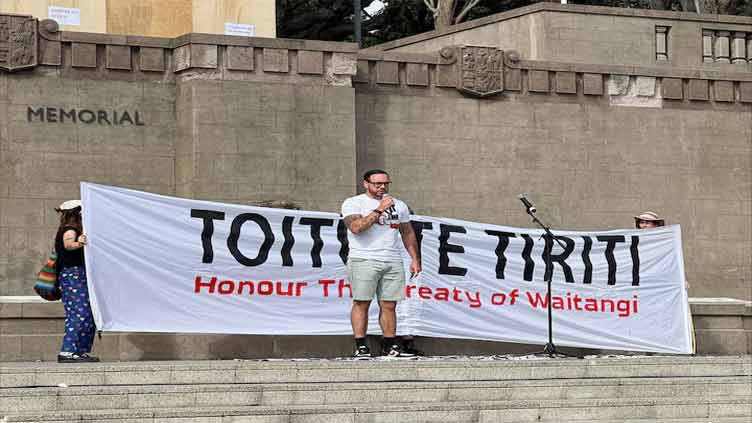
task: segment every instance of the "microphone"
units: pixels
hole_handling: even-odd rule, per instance
[[[392,219],[397,219],[398,217],[394,203],[393,205],[386,209],[385,211],[391,220]],[[392,197],[390,194],[386,193],[383,196],[383,198],[387,198]]]
[[[535,206],[526,198],[525,194],[520,194],[519,197],[520,201],[523,203],[526,208],[528,213],[535,213],[537,210]]]

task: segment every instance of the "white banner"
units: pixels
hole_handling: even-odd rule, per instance
[[[90,240],[85,252],[90,294],[98,329],[105,331],[296,335],[351,335],[349,316],[351,294],[344,263],[348,253],[345,228],[338,214],[254,207],[177,198],[82,182],[85,230]],[[555,345],[606,349],[693,354],[692,329],[684,277],[680,227],[672,226],[651,230],[624,230],[600,232],[553,231],[565,247],[541,237],[541,231],[413,215],[413,225],[419,233],[423,262],[423,274],[407,283],[406,298],[398,307],[398,333],[422,336],[487,340],[545,345],[548,340],[545,276],[551,274],[554,339]],[[378,333],[377,306],[373,304],[368,333]],[[550,254],[551,264],[546,270],[545,255]]]

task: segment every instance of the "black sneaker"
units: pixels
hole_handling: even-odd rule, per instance
[[[89,355],[88,353],[83,353],[79,355],[81,361],[84,362],[100,362],[100,360],[98,357]]]
[[[414,342],[411,340],[407,340],[409,341],[404,341],[402,347],[402,352],[407,355],[412,356],[425,356],[424,352],[414,347]]]
[[[412,346],[403,346],[402,349],[402,354],[405,356],[414,357],[423,356],[425,355],[423,351],[417,349]]]
[[[99,358],[91,356],[87,353],[83,353],[81,354],[72,354],[68,355],[58,354],[57,359],[58,363],[83,363],[100,362]]]
[[[397,344],[392,344],[390,347],[382,349],[382,354],[385,358],[404,359],[411,359],[417,357],[413,354],[409,354],[402,349],[401,345]]]
[[[358,346],[355,351],[353,355],[353,358],[358,359],[368,359],[372,358],[371,352],[369,348],[366,346]]]

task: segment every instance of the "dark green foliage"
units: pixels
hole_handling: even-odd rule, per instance
[[[381,12],[367,21],[364,21],[364,28],[363,43],[365,47],[397,39],[416,34],[433,30],[433,20],[430,12],[426,7],[422,0],[391,0]]]
[[[336,41],[343,41],[353,34],[352,24],[353,4],[352,0],[276,0],[277,24],[277,37],[282,38],[310,39]],[[370,0],[361,0],[363,8],[370,4]]]
[[[281,38],[309,39],[335,41],[353,41],[353,0],[277,0],[277,36]],[[363,43],[365,47],[429,31],[434,29],[433,16],[421,0],[386,0],[386,7],[372,17],[363,11],[362,32]],[[685,11],[695,11],[695,0],[569,0],[570,3],[616,7]],[[528,5],[538,0],[481,0],[467,15],[463,21],[475,19]],[[723,13],[737,15],[752,16],[752,0],[699,0],[706,13]],[[468,0],[459,0],[455,7],[456,15]],[[361,0],[361,5],[364,10],[374,0]]]
[[[277,37],[285,38],[311,39],[333,41],[353,41],[353,0],[277,0]],[[422,0],[391,0],[381,12],[370,17],[365,11],[362,14],[362,35],[365,46],[376,44],[433,29],[432,18]],[[366,9],[371,4],[372,0],[361,0],[361,8]]]

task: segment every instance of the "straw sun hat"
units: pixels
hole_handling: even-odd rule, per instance
[[[655,222],[657,227],[666,225],[664,219],[660,218],[658,214],[654,212],[650,211],[645,211],[634,217],[636,226],[639,230],[639,222],[642,221]]]

